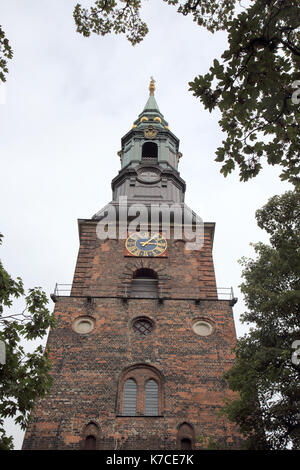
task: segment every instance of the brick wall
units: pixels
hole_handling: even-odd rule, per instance
[[[58,319],[58,327],[50,332],[48,343],[52,365],[53,386],[49,396],[37,402],[24,441],[24,449],[80,449],[88,431],[88,425],[93,427],[98,449],[178,449],[178,428],[183,423],[188,423],[194,434],[194,448],[199,447],[198,436],[211,436],[234,447],[238,446],[239,436],[237,431],[225,418],[217,416],[224,398],[233,395],[228,389],[222,375],[233,363],[232,347],[235,341],[235,332],[231,306],[228,301],[217,300],[215,279],[212,256],[212,226],[208,224],[205,231],[205,245],[200,252],[186,250],[184,241],[169,241],[168,258],[144,259],[124,256],[124,241],[110,240],[101,243],[95,236],[95,221],[82,221],[80,228],[80,248],[74,278],[71,297],[58,297],[55,307],[55,314]],[[156,417],[143,416],[141,410],[139,416],[129,417],[121,416],[122,389],[127,370],[133,370],[137,364],[142,375],[148,369],[160,377],[160,414]],[[130,284],[133,272],[143,264],[157,271],[162,295],[160,299],[125,299],[124,293]],[[144,337],[139,336],[132,328],[132,321],[139,316],[146,316],[152,320],[154,327],[152,333]],[[89,334],[79,334],[73,330],[74,321],[81,316],[90,317],[94,322],[94,328]],[[214,330],[211,335],[204,337],[197,335],[192,328],[194,322],[200,319],[208,320]]]

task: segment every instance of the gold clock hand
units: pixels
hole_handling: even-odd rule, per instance
[[[141,242],[141,245],[144,246],[145,246],[151,242],[149,241],[152,241],[153,240],[155,236],[154,236],[145,242]]]

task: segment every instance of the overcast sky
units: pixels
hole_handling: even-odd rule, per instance
[[[186,202],[205,222],[216,222],[214,257],[218,287],[232,287],[239,300],[233,311],[238,336],[247,330],[238,320],[244,306],[238,287],[241,282],[241,268],[237,261],[242,256],[254,256],[249,242],[267,241],[266,234],[256,226],[254,214],[272,196],[290,189],[290,184],[280,182],[278,170],[269,167],[253,180],[246,183],[240,182],[237,172],[225,178],[220,173],[220,164],[214,161],[216,149],[223,139],[218,124],[218,113],[209,113],[188,90],[188,83],[198,74],[206,74],[214,58],[219,58],[226,46],[227,41],[224,33],[211,34],[194,24],[191,18],[177,14],[175,8],[167,5],[161,0],[146,1],[143,10],[143,16],[151,31],[142,43],[134,47],[122,36],[92,37],[86,39],[76,32],[72,13],[76,0],[0,0],[0,21],[14,51],[14,58],[9,63],[9,72],[5,89],[2,85],[1,96],[5,95],[5,102],[0,105],[0,137],[1,181],[0,185],[1,219],[0,231],[5,236],[0,255],[5,267],[13,277],[21,276],[27,289],[39,285],[50,295],[56,283],[71,283],[78,250],[77,219],[90,217],[111,200],[111,181],[120,169],[117,153],[121,148],[120,139],[130,128],[147,101],[149,80],[152,74],[156,81],[156,100],[173,133],[181,140],[180,149],[183,154],[179,168],[181,176],[187,183]],[[9,431],[14,434],[16,448],[21,448],[23,433],[10,424]],[[90,5],[92,1],[85,0],[82,4]]]

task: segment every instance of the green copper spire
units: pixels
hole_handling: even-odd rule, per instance
[[[152,76],[149,87],[150,94],[146,104],[142,112],[134,123],[133,127],[136,127],[142,125],[148,124],[148,121],[152,121],[152,123],[156,126],[163,128],[163,127],[168,128],[168,124],[165,120],[163,115],[160,111],[154,95],[155,87],[155,81]]]
[[[150,111],[155,112],[155,111],[161,114],[158,106],[154,96],[155,86],[155,81],[152,76],[149,87],[150,96],[144,108],[144,111]]]
[[[159,109],[155,98],[154,95],[150,95],[148,100],[144,108],[144,112],[146,111],[159,112],[157,113],[161,114]]]

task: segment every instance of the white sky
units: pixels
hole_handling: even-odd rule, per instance
[[[0,92],[7,98],[0,106],[0,185],[1,219],[0,230],[5,236],[0,256],[6,269],[13,277],[21,276],[26,288],[41,286],[49,296],[56,283],[71,283],[78,250],[77,219],[90,217],[111,200],[111,181],[119,170],[120,139],[130,128],[147,101],[149,80],[152,74],[156,81],[156,100],[172,131],[181,140],[180,174],[187,184],[186,203],[206,222],[216,222],[214,257],[218,287],[233,287],[239,301],[233,309],[238,336],[248,329],[238,321],[244,307],[238,286],[241,282],[241,268],[237,261],[241,256],[254,256],[249,242],[267,241],[266,234],[257,227],[254,214],[272,196],[290,189],[290,185],[280,182],[278,170],[269,167],[253,180],[246,183],[240,183],[237,172],[225,178],[220,173],[220,164],[214,161],[214,153],[223,138],[218,125],[218,113],[209,113],[188,90],[188,84],[196,75],[206,73],[215,58],[220,56],[226,47],[226,36],[223,32],[212,35],[194,24],[190,17],[184,17],[160,0],[147,1],[142,11],[151,32],[142,43],[134,47],[122,36],[113,36],[84,38],[76,32],[72,14],[76,0],[0,0],[0,21],[14,51],[14,59],[10,61],[7,82]],[[7,430],[14,435],[16,449],[22,446],[23,433],[9,421]],[[90,5],[93,0],[84,0],[82,4]]]

